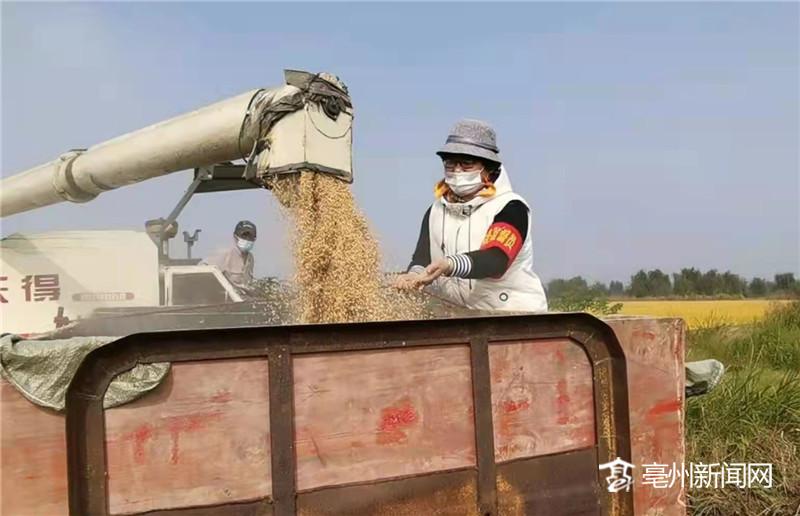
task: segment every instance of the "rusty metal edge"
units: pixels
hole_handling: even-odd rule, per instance
[[[267,514],[273,514],[273,508],[271,498],[264,498],[256,500],[205,506],[185,507],[166,509],[160,509],[139,513],[138,516],[261,516]]]
[[[476,515],[478,507],[477,502],[477,470],[473,467],[469,467],[384,479],[379,479],[366,482],[329,486],[301,492],[298,495],[298,507],[302,514],[336,514],[337,505],[346,514],[409,514],[411,509],[407,506],[402,510],[397,510],[396,504],[404,505],[403,494],[414,493],[425,495],[450,488],[468,487],[470,492],[475,498],[467,514]],[[453,506],[448,506],[449,514],[455,514]],[[369,490],[369,495],[364,495],[364,490]],[[355,503],[348,504],[348,500],[355,500]],[[428,514],[423,511],[418,514]],[[378,507],[383,510],[377,512]]]
[[[301,489],[297,491],[297,496],[312,494],[321,491],[348,487],[369,486],[373,486],[391,483],[400,481],[427,477],[455,473],[470,472],[477,475],[477,466],[467,466],[465,467],[457,467],[438,470],[413,474],[398,475],[367,480],[347,482],[339,484],[327,484]]]
[[[595,424],[597,443],[597,461],[598,465],[614,461],[617,457],[630,463],[632,459],[627,382],[627,369],[623,351],[612,329],[604,323],[613,336],[613,341],[619,348],[618,353],[613,352],[605,334],[583,330],[571,331],[569,337],[580,344],[589,358],[592,369],[595,412]],[[633,515],[633,487],[628,491],[611,492],[607,489],[601,489],[601,505],[605,514],[624,516]],[[598,485],[603,486],[605,481],[603,472],[598,468],[597,475]]]
[[[522,339],[569,338],[581,345],[589,358],[593,371],[598,442],[598,463],[618,457],[630,461],[630,430],[628,418],[627,381],[623,351],[612,329],[602,321],[588,314],[566,314],[520,315],[409,321],[209,329],[135,334],[111,343],[90,353],[81,364],[67,392],[66,428],[69,508],[72,515],[108,515],[107,470],[105,447],[105,429],[102,398],[112,378],[137,364],[164,361],[172,362],[268,356],[270,348],[288,344],[289,355],[297,354],[443,345],[458,342],[471,343],[476,335],[492,336],[486,343]],[[633,514],[633,491],[603,492],[601,503],[605,514],[617,515]],[[231,348],[231,341],[237,342],[237,348]],[[603,486],[599,470],[598,481]]]
[[[488,350],[488,338],[486,334],[481,334],[470,341],[471,370],[477,470],[478,470],[478,506],[479,514],[488,515],[497,514],[497,489],[495,465],[495,454],[489,355]]]
[[[542,459],[574,453],[585,452],[590,450],[596,452],[597,445],[591,445],[578,448],[542,454],[534,456],[527,456],[517,457],[496,462],[496,466],[498,470],[501,466],[513,464],[517,462],[523,462],[530,461],[534,459]]]
[[[288,343],[268,348],[269,386],[269,415],[272,492],[274,503],[274,515],[279,516],[290,516],[295,514],[296,500],[296,469],[294,445],[294,385],[291,352]]]

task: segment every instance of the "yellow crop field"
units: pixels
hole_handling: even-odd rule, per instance
[[[620,313],[627,315],[643,315],[677,317],[683,318],[692,329],[711,325],[728,324],[738,325],[751,323],[760,318],[773,306],[788,301],[762,300],[648,300],[644,301],[622,301],[623,307]]]

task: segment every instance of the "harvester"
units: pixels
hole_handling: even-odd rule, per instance
[[[19,333],[41,333],[80,319],[76,331],[130,333],[132,329],[174,329],[178,323],[188,328],[227,324],[219,310],[192,311],[193,307],[231,303],[225,310],[236,310],[234,322],[257,310],[251,305],[241,305],[242,295],[216,268],[200,264],[200,259],[171,259],[168,244],[178,233],[177,218],[194,194],[267,187],[279,178],[302,170],[325,173],[352,183],[351,145],[352,105],[345,86],[334,76],[287,70],[284,87],[254,90],[86,149],[69,151],[57,159],[0,182],[0,213],[3,217],[65,201],[85,203],[106,191],[186,169],[194,169],[194,179],[169,215],[146,221],[144,231],[81,231],[9,236],[2,241],[4,289],[4,331]],[[147,314],[146,326],[138,326],[143,313]]]
[[[656,485],[643,475],[646,464],[679,467],[683,463],[684,326],[681,320],[619,317],[601,320],[586,314],[477,314],[451,307],[432,308],[429,320],[300,325],[285,311],[266,313],[260,301],[245,300],[218,269],[195,260],[170,258],[169,242],[178,232],[177,216],[194,194],[246,188],[270,188],[287,175],[309,170],[352,182],[352,101],[344,84],[333,75],[286,71],[284,86],[255,90],[86,149],[75,150],[0,183],[0,213],[3,217],[61,202],[88,202],[103,192],[181,170],[194,169],[194,179],[169,215],[147,221],[144,232],[67,232],[8,236],[2,240],[2,332],[28,338],[5,336],[1,348],[2,514],[288,515],[293,514],[538,514],[685,515],[685,494],[682,481]]]

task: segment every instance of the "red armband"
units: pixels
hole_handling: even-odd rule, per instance
[[[518,229],[512,225],[507,223],[494,223],[488,229],[480,249],[482,250],[496,247],[503,251],[508,257],[508,264],[510,265],[519,253],[523,243],[523,239]]]

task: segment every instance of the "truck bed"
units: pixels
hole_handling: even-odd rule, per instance
[[[457,339],[447,345],[305,353],[292,360],[291,438],[297,514],[476,514],[484,501],[479,477],[480,440],[476,440],[476,403],[470,347]],[[207,507],[211,514],[272,514],[276,493],[287,480],[271,474],[275,406],[270,408],[270,359],[254,357],[175,362],[169,378],[153,393],[133,403],[105,411],[104,445],[107,468],[107,508],[109,514],[135,514],[170,509]],[[599,514],[603,509],[597,469],[598,443],[604,431],[597,424],[593,369],[585,352],[568,337],[497,341],[488,346],[493,466],[496,470],[496,507],[499,514]],[[683,380],[684,326],[676,319],[616,318],[607,320],[625,352],[630,423],[630,443],[635,480],[633,498],[635,514],[685,515],[685,496],[679,483],[664,490],[641,484],[641,464],[683,462]],[[1,382],[2,446],[2,513],[13,515],[68,514],[65,418],[29,403],[6,382]],[[230,349],[237,348],[236,338],[230,337]]]

